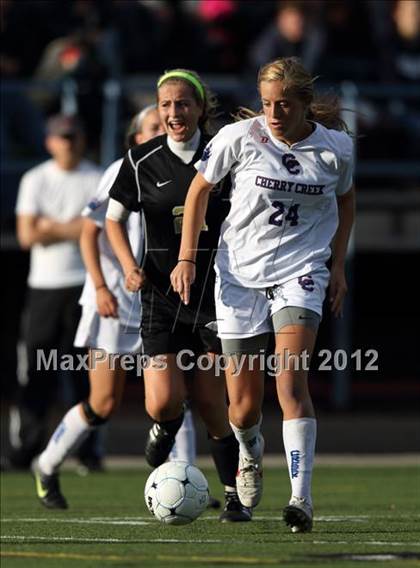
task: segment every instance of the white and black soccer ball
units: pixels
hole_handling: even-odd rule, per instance
[[[144,495],[147,507],[152,514],[160,521],[166,524],[179,525],[191,523],[206,509],[209,498],[208,482],[203,474],[198,468],[183,461],[174,461],[164,463],[152,472],[146,482]]]

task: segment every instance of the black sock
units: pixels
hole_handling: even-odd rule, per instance
[[[209,440],[211,452],[221,483],[226,486],[236,487],[236,475],[238,467],[239,451],[239,445],[233,433],[230,435],[221,439],[215,439],[209,436]]]
[[[174,419],[166,421],[159,422],[155,422],[166,432],[170,435],[170,436],[175,437],[178,431],[182,424],[184,417],[184,412],[182,412],[180,416]]]

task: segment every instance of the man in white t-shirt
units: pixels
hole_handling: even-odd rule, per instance
[[[10,459],[12,465],[26,468],[43,445],[47,414],[55,388],[56,373],[52,370],[37,369],[40,349],[48,361],[50,350],[58,349],[58,362],[61,354],[73,352],[73,340],[80,316],[80,308],[78,303],[85,277],[85,272],[78,244],[82,223],[81,212],[94,195],[102,172],[94,163],[83,159],[85,144],[83,129],[76,117],[57,115],[50,118],[47,123],[46,147],[53,158],[28,171],[21,180],[16,207],[18,240],[23,249],[30,249],[30,267],[28,279],[28,293],[25,312],[24,336],[27,354],[27,383],[21,386],[17,406],[13,411],[14,421],[18,426]]]

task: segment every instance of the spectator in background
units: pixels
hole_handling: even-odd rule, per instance
[[[35,73],[37,79],[46,81],[72,79],[75,84],[75,103],[78,113],[86,124],[87,146],[91,149],[98,150],[97,145],[100,138],[102,115],[102,85],[107,76],[107,71],[106,67],[99,57],[97,47],[83,31],[71,35],[58,38],[51,42],[45,49]],[[43,104],[46,113],[50,114],[59,102],[55,93],[46,91],[43,98],[38,100]]]
[[[13,77],[30,77],[33,72],[46,45],[58,35],[51,25],[49,10],[51,3],[43,2],[33,2],[29,1],[21,2],[14,0],[2,0],[1,5],[2,26],[1,33],[2,43],[0,65],[2,76]]]
[[[392,16],[393,25],[391,35],[391,63],[394,82],[418,86],[420,82],[420,0],[398,0],[395,4]],[[403,146],[405,152],[404,157],[418,158],[418,149],[420,145],[420,107],[419,96],[415,98],[392,97],[388,107],[389,114],[395,122],[395,129],[403,129],[406,142]]]
[[[200,0],[196,5],[196,16],[203,33],[203,42],[204,56],[199,66],[209,72],[235,72],[240,68],[241,54],[239,46],[239,35],[241,32],[238,19],[239,13],[239,3],[235,0]]]
[[[163,3],[134,2],[130,0],[117,0],[112,3],[112,23],[116,32],[120,61],[121,70],[123,74],[150,73],[162,67],[161,52],[167,25],[170,21],[169,14],[169,8]],[[188,38],[181,36],[183,41]],[[172,49],[178,49],[175,44]]]
[[[393,12],[393,28],[391,38],[391,47],[393,54],[392,61],[393,65],[394,79],[401,82],[408,82],[412,84],[418,84],[420,80],[420,0],[398,0],[395,4]]]
[[[326,29],[325,55],[322,59],[319,71],[322,76],[326,76],[333,81],[353,80],[358,81],[370,81],[380,77],[381,73],[380,57],[381,37],[378,28],[383,24],[378,17],[382,11],[380,7],[387,3],[366,2],[358,0],[330,0],[325,3],[324,18]]]
[[[319,20],[320,4],[316,1],[309,1],[287,0],[279,3],[273,23],[266,29],[262,33],[250,50],[249,60],[253,70],[257,69],[268,61],[281,57],[298,56],[308,71],[312,73],[317,70],[319,61],[324,52],[325,42],[324,31]]]
[[[120,402],[125,384],[126,372],[120,365],[119,355],[139,353],[141,347],[140,328],[141,309],[138,296],[126,291],[120,266],[111,249],[104,229],[105,215],[109,200],[108,192],[114,181],[123,162],[122,158],[111,164],[103,174],[95,195],[82,212],[84,218],[80,244],[87,275],[80,302],[83,309],[75,340],[75,346],[89,348],[90,360],[89,378],[90,382],[90,397],[76,403],[65,415],[53,434],[47,446],[32,466],[38,498],[46,508],[67,509],[67,502],[60,490],[58,475],[59,468],[67,456],[78,447],[89,434],[105,424]],[[131,148],[150,139],[163,132],[156,106],[148,106],[133,118],[127,133],[127,147]],[[130,243],[139,261],[143,251],[142,229],[140,215],[133,212],[127,224]]]
[[[85,139],[80,122],[74,117],[58,115],[50,118],[47,124],[46,148],[53,158],[26,172],[21,181],[16,208],[18,241],[23,249],[30,249],[31,253],[24,331],[27,357],[27,370],[26,383],[21,386],[16,407],[10,412],[17,426],[10,461],[12,466],[27,468],[44,443],[47,424],[47,419],[56,385],[57,373],[52,370],[39,370],[37,363],[37,350],[42,350],[47,358],[51,350],[58,349],[58,363],[62,354],[74,354],[73,341],[80,316],[80,309],[78,303],[85,277],[85,273],[78,245],[82,221],[79,214],[95,193],[101,173],[97,166],[83,158]],[[78,372],[71,374],[78,397],[84,387],[83,376]]]
[[[403,87],[416,87],[420,80],[420,2],[416,0],[398,0],[393,3],[369,3],[370,14],[375,17],[375,25],[372,30],[372,34],[380,47],[377,74],[385,85],[395,84],[398,88],[389,92],[384,90],[378,97],[363,101],[363,107],[359,97],[359,128],[364,134],[358,141],[358,152],[366,159],[399,159],[404,160],[417,159],[420,142],[420,106],[418,93]],[[380,187],[390,182],[378,173],[374,181]],[[413,179],[407,176],[404,183],[411,187],[416,178],[413,171]],[[395,145],[396,138],[399,143]]]

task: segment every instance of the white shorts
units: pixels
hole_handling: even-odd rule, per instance
[[[140,351],[142,343],[140,330],[136,328],[130,328],[122,324],[119,319],[101,317],[94,308],[88,306],[84,306],[74,342],[75,347],[87,347],[93,349],[101,349],[110,354],[135,354]]]
[[[272,315],[286,307],[297,307],[312,310],[322,317],[322,307],[330,275],[329,270],[325,267],[272,288],[272,294],[267,294],[267,288],[247,288],[233,284],[225,280],[221,280],[220,275],[216,275],[215,295],[218,335],[221,339],[253,337],[265,333],[273,332]]]

